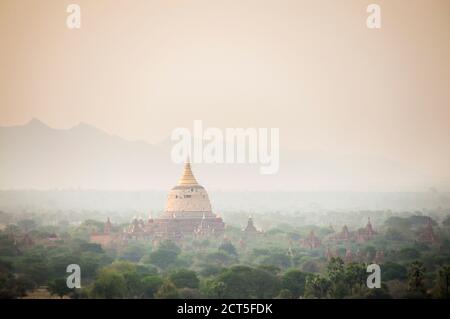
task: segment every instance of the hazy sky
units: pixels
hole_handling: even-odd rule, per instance
[[[393,1],[335,0],[204,0],[198,1],[176,0],[117,0],[113,1],[93,0],[48,1],[0,0],[0,126],[23,124],[35,116],[54,128],[66,128],[84,122],[125,138],[157,142],[169,136],[174,127],[192,127],[194,119],[201,119],[209,127],[279,127],[282,147],[300,150],[321,150],[373,155],[396,161],[442,180],[450,180],[450,0],[397,0]],[[381,4],[382,28],[374,31],[366,27],[366,6],[371,3]],[[81,5],[82,25],[80,31],[66,28],[66,8],[71,2]]]

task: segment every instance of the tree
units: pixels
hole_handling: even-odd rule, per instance
[[[266,265],[274,266],[285,269],[285,268],[292,267],[292,259],[285,253],[279,252],[275,252],[270,254],[262,260],[261,264]]]
[[[172,283],[178,288],[188,288],[197,289],[199,286],[199,280],[196,273],[193,271],[184,269],[180,269],[170,274],[169,278]]]
[[[346,285],[352,294],[355,290],[359,291],[366,285],[367,275],[367,268],[365,264],[355,263],[349,263],[345,268],[344,274],[345,280]]]
[[[152,264],[162,269],[164,269],[168,267],[176,262],[179,254],[181,253],[181,249],[177,245],[171,241],[166,240],[166,241],[161,242],[157,250],[151,253],[150,254],[147,261]]]
[[[92,293],[92,297],[96,298],[107,299],[122,298],[126,295],[127,289],[126,282],[122,274],[120,274],[117,270],[107,269],[102,269],[98,277],[93,284]]]
[[[327,266],[327,274],[329,279],[332,284],[331,294],[336,298],[342,298],[348,294],[348,290],[350,289],[349,284],[347,281],[347,277],[345,271],[344,263],[342,259],[338,257],[337,258],[333,257],[330,261]]]
[[[260,269],[256,269],[246,266],[234,266],[226,270],[216,278],[216,282],[223,282],[223,291],[221,291],[223,298],[273,298],[279,292],[280,282],[276,276],[266,271]]]
[[[205,281],[201,288],[202,293],[207,296],[211,298],[219,298],[219,299],[223,298],[225,291],[225,283],[216,280],[210,279]]]
[[[67,285],[66,279],[64,278],[59,278],[54,280],[48,284],[48,291],[49,291],[51,295],[56,295],[62,298],[72,292],[72,288],[71,290]]]
[[[294,296],[293,295],[291,291],[287,289],[282,289],[277,296],[276,299],[293,299]]]
[[[126,260],[128,260],[134,262],[139,262],[144,255],[145,253],[145,249],[146,248],[141,245],[129,245],[129,246],[125,248],[123,252],[121,257]]]
[[[332,286],[332,284],[330,280],[320,275],[312,274],[311,274],[307,276],[305,286],[305,296],[307,297],[318,298],[326,298],[329,296]]]
[[[434,294],[437,298],[444,299],[450,299],[450,266],[444,266],[439,269],[438,272],[434,289]]]
[[[182,288],[178,290],[179,294],[179,298],[184,299],[198,299],[202,298],[202,296],[198,289],[186,288]]]
[[[318,273],[320,269],[318,264],[316,261],[309,259],[303,262],[302,261],[301,267],[302,271],[308,273]]]
[[[88,253],[82,253],[80,257],[80,260],[79,264],[82,270],[84,279],[93,279],[95,276],[97,271],[101,265],[101,262],[103,255],[96,254],[91,252],[86,252]]]
[[[83,253],[84,252],[103,253],[104,252],[100,244],[95,243],[91,243],[83,242],[81,243],[80,244],[80,249]]]
[[[389,291],[386,285],[382,283],[381,288],[377,288],[369,289],[369,291],[365,294],[365,298],[370,299],[392,299],[392,297],[389,293]]]
[[[165,280],[158,290],[155,295],[155,298],[160,299],[175,299],[179,298],[179,293],[177,289],[174,284],[169,281]]]
[[[142,279],[142,291],[143,289],[142,297],[144,298],[148,298],[150,299],[155,297],[155,294],[162,285],[163,284],[163,280],[158,276],[154,275],[150,275],[145,277]]]
[[[422,262],[416,261],[415,260],[410,266],[408,270],[408,288],[409,292],[414,294],[423,295],[425,294],[425,290],[424,279],[425,269]]]
[[[236,256],[238,255],[235,246],[230,242],[223,242],[219,247],[219,251],[221,250],[231,255]]]
[[[407,268],[404,266],[400,264],[393,262],[388,261],[381,266],[383,275],[383,280],[387,280],[386,281],[398,279],[399,280],[403,280],[407,278]]]
[[[220,251],[216,252],[210,253],[205,256],[205,262],[209,264],[213,264],[221,267],[230,265],[234,264],[238,261],[236,257],[222,251]]]
[[[31,290],[35,288],[35,283],[24,277],[15,278],[14,274],[8,270],[4,269],[5,268],[0,267],[0,299],[10,299],[22,297],[26,296],[27,290]]]
[[[172,264],[177,260],[178,254],[176,251],[164,249],[159,248],[159,249],[153,252],[149,255],[149,262],[158,267],[162,269],[166,268]]]
[[[416,259],[420,258],[420,253],[417,249],[413,248],[404,248],[400,250],[397,255],[400,259]]]
[[[327,266],[327,272],[328,276],[331,281],[341,280],[344,272],[344,264],[343,260],[339,257],[332,257]]]
[[[159,246],[158,249],[166,250],[176,252],[177,254],[177,255],[181,253],[181,250],[173,241],[167,240],[163,241],[162,241]]]
[[[281,279],[281,287],[284,289],[289,291],[292,297],[290,298],[298,298],[304,294],[307,275],[303,272],[295,269],[291,269],[284,274]]]

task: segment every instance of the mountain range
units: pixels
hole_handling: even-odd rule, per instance
[[[182,171],[182,165],[173,163],[170,157],[172,142],[168,139],[158,144],[151,144],[141,141],[130,141],[107,133],[92,126],[83,123],[68,129],[54,129],[35,118],[24,125],[5,127],[0,127],[0,189],[88,189],[111,190],[166,190],[175,185]],[[220,190],[295,191],[423,191],[433,186],[432,180],[422,173],[391,160],[365,155],[340,154],[323,151],[292,151],[280,149],[280,171],[273,175],[259,175],[259,165],[241,164],[193,164],[193,170],[199,182],[209,189]]]

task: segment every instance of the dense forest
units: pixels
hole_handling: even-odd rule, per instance
[[[247,234],[237,227],[228,225],[224,236],[194,237],[176,241],[131,241],[124,245],[104,247],[88,240],[93,229],[102,230],[104,223],[96,220],[86,220],[77,225],[61,221],[54,225],[43,224],[29,218],[3,224],[0,234],[0,298],[112,298],[355,298],[448,298],[450,267],[450,216],[438,222],[426,216],[411,214],[405,217],[391,216],[373,226],[378,234],[369,240],[331,241],[332,235],[340,230],[324,227],[281,223],[259,234]],[[79,264],[81,269],[81,289],[69,289],[66,284],[67,273],[65,268],[70,264]],[[374,262],[379,263],[381,268],[381,288],[369,289],[366,284],[368,274],[367,265]],[[420,240],[421,236],[431,222],[436,240],[427,243]],[[319,244],[308,247],[301,243],[313,232]],[[113,224],[114,230],[120,232],[124,224]],[[7,218],[4,212],[1,218]]]

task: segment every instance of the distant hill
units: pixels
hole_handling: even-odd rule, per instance
[[[122,138],[108,134],[92,126],[81,124],[69,129],[54,129],[35,119],[24,125],[9,127],[0,127],[0,189],[84,189],[129,190],[144,189],[167,190],[176,183],[182,169],[181,165],[172,163],[170,157],[171,141],[155,145],[137,141],[128,141]],[[298,190],[314,191],[331,190],[344,191],[348,190],[367,191],[420,191],[429,189],[431,180],[424,175],[400,164],[386,159],[331,153],[320,151],[294,152],[280,150],[280,172],[275,175],[260,175],[257,165],[231,164],[193,164],[193,170],[198,180],[208,189],[221,190],[264,190],[269,191]]]

